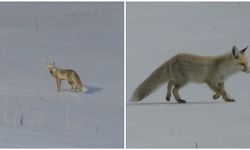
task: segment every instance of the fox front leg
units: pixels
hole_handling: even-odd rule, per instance
[[[218,83],[218,85],[220,89],[223,99],[227,102],[235,102],[235,100],[231,98],[230,97],[228,93],[226,91],[224,85],[224,83]]]
[[[59,92],[61,89],[61,80],[59,78]]]
[[[174,85],[174,81],[172,80],[171,79],[168,83],[167,88],[166,100],[169,101],[170,101],[171,97],[171,93],[173,85]]]
[[[56,78],[57,89],[58,93],[60,90],[59,83],[59,79]]]

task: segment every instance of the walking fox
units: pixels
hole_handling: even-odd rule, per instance
[[[190,54],[179,54],[173,57],[164,63],[158,68],[145,80],[138,86],[131,97],[131,101],[140,101],[151,93],[164,83],[168,82],[167,89],[166,100],[170,102],[171,94],[171,90],[175,98],[178,103],[185,103],[186,101],[179,96],[179,90],[189,82],[202,83],[206,83],[210,89],[214,91],[213,100],[217,99],[221,96],[227,102],[234,102],[235,100],[229,96],[225,89],[224,84],[225,80],[232,75],[240,71],[250,73],[250,68],[249,70],[247,58],[245,54],[247,47],[239,51],[236,46],[233,46],[231,52],[223,55],[214,57],[210,56],[201,56]]]
[[[60,91],[61,89],[61,80],[67,80],[71,87],[71,91],[77,92],[79,89],[81,93],[82,92],[86,92],[87,90],[87,89],[82,83],[79,76],[78,75],[74,70],[68,69],[62,69],[58,68],[55,66],[55,62],[52,63],[54,64],[48,63],[47,62],[47,66],[51,75],[56,79],[57,89],[57,91]]]

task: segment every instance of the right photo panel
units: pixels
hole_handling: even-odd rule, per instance
[[[250,148],[250,99],[250,71],[247,58],[250,54],[248,47],[250,43],[250,2],[215,2],[127,2],[126,5],[126,35],[127,39],[126,52],[126,79],[127,77],[126,102],[126,148]]]

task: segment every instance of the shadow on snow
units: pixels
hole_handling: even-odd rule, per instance
[[[104,89],[103,88],[89,85],[86,85],[88,90],[86,90],[88,91],[84,93],[88,94],[92,94],[100,91]],[[69,89],[61,89],[62,92],[73,92]],[[74,93],[78,93],[80,92],[76,92]]]
[[[89,85],[87,85],[87,89],[88,89],[86,93],[87,94],[92,94],[100,91],[104,89],[103,88]]]
[[[205,101],[203,102],[188,102],[184,103],[170,102],[146,102],[148,103],[140,102],[127,102],[126,106],[127,105],[132,105],[130,106],[135,105],[165,105],[163,104],[168,105],[196,105],[211,104],[217,104],[222,103],[220,104],[225,103],[227,102],[219,101]]]

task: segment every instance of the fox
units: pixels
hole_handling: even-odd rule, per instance
[[[67,80],[71,87],[71,91],[74,92],[78,92],[78,91],[82,92],[86,92],[87,90],[86,86],[82,84],[82,83],[79,76],[74,70],[70,69],[61,69],[55,66],[55,62],[51,63],[47,63],[47,66],[50,74],[55,78],[57,87],[57,89],[58,93],[61,89],[61,80]]]
[[[129,101],[137,102],[142,100],[153,92],[158,88],[164,84],[168,83],[167,88],[166,97],[166,101],[170,101],[172,93],[177,103],[186,103],[186,100],[182,98],[179,94],[179,90],[189,83],[191,82],[196,83],[203,83],[207,84],[210,89],[214,92],[213,99],[217,100],[221,95],[225,102],[235,102],[235,99],[231,98],[228,93],[225,89],[224,81],[234,74],[241,71],[246,73],[250,73],[247,57],[245,54],[245,52],[248,46],[240,51],[236,46],[233,46],[230,52],[223,55],[215,56],[203,56],[185,53],[178,54],[171,58],[165,62],[154,71],[152,72],[150,76],[143,81],[135,90],[132,95]]]

